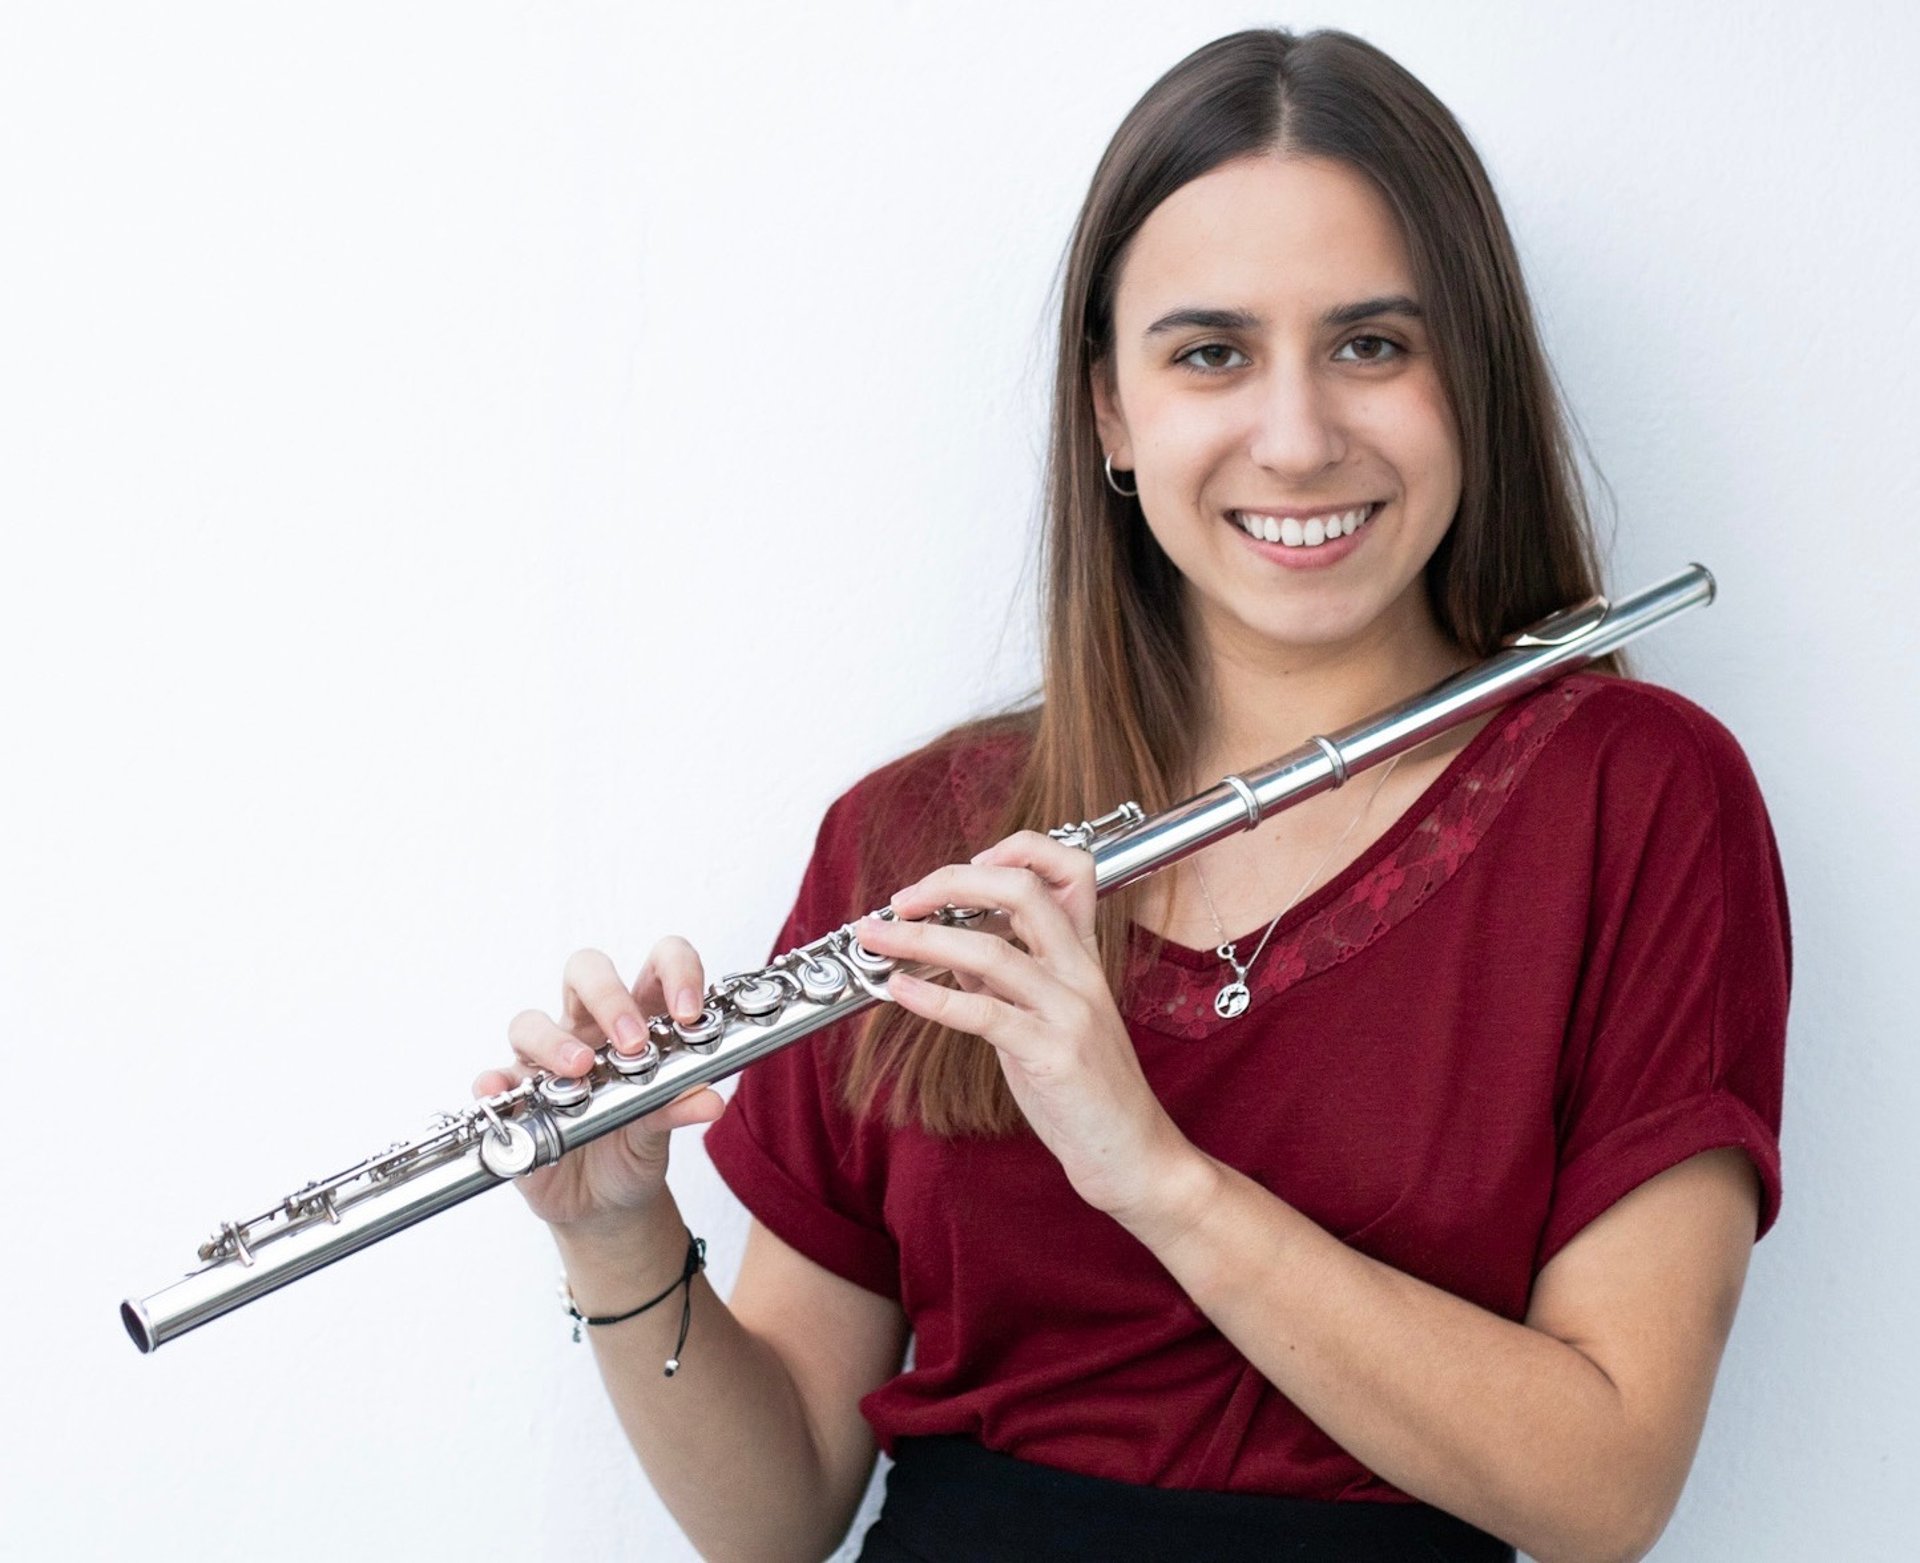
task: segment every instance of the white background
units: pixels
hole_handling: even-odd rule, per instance
[[[0,1548],[19,1557],[552,1559],[692,1556],[637,1470],[554,1300],[551,1244],[512,1193],[478,1201],[142,1359],[121,1334],[116,1303],[173,1279],[210,1228],[417,1128],[499,1058],[515,1010],[553,1006],[566,953],[593,944],[632,965],[656,935],[684,931],[722,967],[757,964],[786,910],[823,805],[862,771],[1028,682],[1028,599],[1056,265],[1097,155],[1127,107],[1181,54],[1244,24],[1345,25],[1396,54],[1460,114],[1509,205],[1554,359],[1618,507],[1610,584],[1631,590],[1697,558],[1717,572],[1720,603],[1640,643],[1640,671],[1705,703],[1741,738],[1771,806],[1790,881],[1796,950],[1781,1225],[1759,1248],[1691,1483],[1657,1558],[1754,1561],[1908,1556],[1916,1428],[1913,964],[1916,602],[1915,12],[1897,5],[1355,3],[1295,17],[1212,3],[889,5],[45,4],[0,21],[0,735],[0,995],[12,1080],[0,1326],[12,1364],[0,1430]],[[687,1136],[674,1183],[726,1291],[746,1221]]]

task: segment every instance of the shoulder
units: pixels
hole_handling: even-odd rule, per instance
[[[815,849],[816,866],[834,865],[836,876],[864,894],[884,884],[887,892],[950,857],[963,845],[971,851],[989,843],[1007,798],[1016,786],[1031,743],[1033,722],[1030,712],[967,723],[866,773],[832,800],[821,823]]]
[[[1561,682],[1577,687],[1578,702],[1554,740],[1549,784],[1536,792],[1538,806],[1549,811],[1567,850],[1587,855],[1601,893],[1644,897],[1649,882],[1689,886],[1693,892],[1714,884],[1743,917],[1777,916],[1780,942],[1785,943],[1786,889],[1779,847],[1758,780],[1741,743],[1725,723],[1696,702],[1668,688],[1638,680],[1579,674]]]
[[[896,829],[947,822],[962,827],[979,823],[983,814],[994,812],[1014,782],[1031,742],[1031,720],[1025,714],[971,723],[948,732],[862,776],[838,796],[829,808],[828,817],[882,823]]]
[[[1652,803],[1688,795],[1728,806],[1759,807],[1759,788],[1748,755],[1730,728],[1705,707],[1672,689],[1642,680],[1583,673],[1559,681],[1572,705],[1558,735],[1557,771],[1581,779],[1615,804]]]

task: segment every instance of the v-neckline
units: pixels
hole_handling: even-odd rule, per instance
[[[1319,913],[1397,848],[1438,807],[1485,752],[1514,713],[1540,694],[1538,690],[1497,711],[1372,844],[1336,875],[1287,911],[1278,921],[1272,936],[1277,939]],[[1216,947],[1197,949],[1160,935],[1136,922],[1128,925],[1135,948],[1156,949],[1163,960],[1197,969],[1218,968],[1222,959]],[[1267,932],[1264,924],[1230,939],[1237,951],[1243,943],[1249,946]]]

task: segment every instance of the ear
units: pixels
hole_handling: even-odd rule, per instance
[[[1088,375],[1099,436],[1103,450],[1112,457],[1115,467],[1130,471],[1134,466],[1125,421],[1119,411],[1111,357],[1095,360]]]

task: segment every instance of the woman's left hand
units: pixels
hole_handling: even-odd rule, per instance
[[[1175,1174],[1189,1161],[1202,1159],[1152,1092],[1105,978],[1094,931],[1095,894],[1092,856],[1037,832],[1023,830],[977,855],[969,864],[943,867],[895,895],[889,904],[899,919],[921,918],[947,904],[1004,913],[991,921],[1025,946],[986,928],[863,918],[854,929],[862,945],[878,954],[951,971],[961,985],[958,991],[896,971],[888,980],[892,997],[901,1007],[992,1044],[1018,1106],[1084,1201],[1130,1226],[1151,1218],[1181,1183]]]

